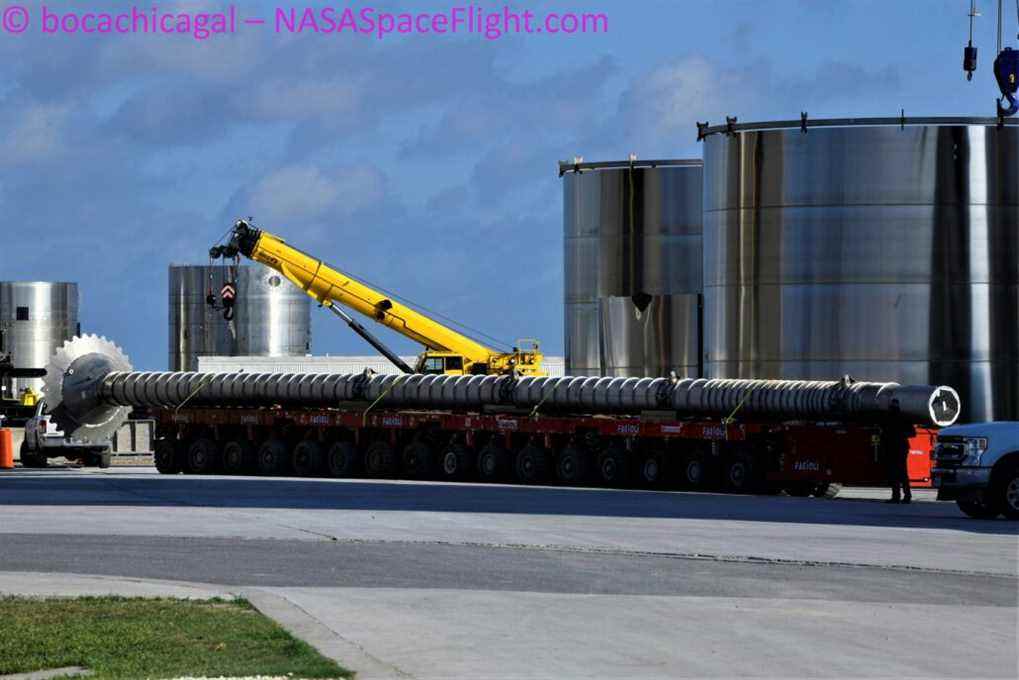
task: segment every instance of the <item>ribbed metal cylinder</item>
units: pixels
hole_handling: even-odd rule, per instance
[[[76,283],[27,282],[0,282],[0,353],[11,354],[15,368],[45,368],[55,350],[68,340],[80,333],[79,316],[79,291]],[[39,393],[44,388],[42,379],[18,378],[9,380],[3,385],[7,398],[16,398],[23,389],[30,387]]]
[[[709,377],[808,379],[849,374],[858,379],[954,385],[959,391],[966,409],[962,420],[1019,420],[1019,129],[977,120],[809,121],[806,131],[786,123],[740,125],[728,135],[723,129],[705,139],[704,264],[705,375]]]
[[[698,160],[651,161],[562,165],[564,200],[565,328],[566,369],[568,374],[616,376],[643,375],[664,376],[675,370],[681,377],[699,377],[702,240],[702,163]]]
[[[352,401],[369,402],[391,407],[474,408],[501,406],[569,413],[639,413],[652,410],[674,410],[681,414],[732,417],[747,415],[788,419],[802,418],[844,420],[896,418],[916,424],[949,425],[959,415],[959,398],[950,387],[904,386],[892,383],[860,383],[793,381],[725,380],[604,377],[522,378],[503,376],[267,374],[239,374],[112,372],[103,377],[97,392],[100,401],[121,406],[174,407],[184,404],[192,406],[259,406],[263,405],[322,406]]]

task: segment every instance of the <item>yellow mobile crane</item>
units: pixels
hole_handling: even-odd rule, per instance
[[[520,340],[511,352],[501,352],[461,333],[399,302],[360,281],[285,243],[283,239],[254,227],[248,220],[237,220],[227,245],[214,247],[209,251],[212,258],[238,258],[240,254],[277,271],[346,322],[350,327],[403,371],[407,372],[454,375],[477,374],[514,374],[526,376],[543,376],[542,355],[536,340]],[[414,341],[424,345],[426,349],[413,369],[358,322],[337,306],[342,305],[362,314]]]

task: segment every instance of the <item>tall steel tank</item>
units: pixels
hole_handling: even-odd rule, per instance
[[[169,369],[175,371],[198,371],[199,356],[304,356],[310,352],[310,300],[305,293],[270,269],[259,264],[237,266],[235,285],[237,294],[233,321],[224,319],[222,310],[210,307],[205,300],[210,291],[219,301],[221,288],[233,275],[224,266],[184,265],[170,265],[169,273]]]
[[[173,371],[194,371],[198,369],[198,356],[232,356],[237,354],[236,328],[224,319],[221,311],[211,308],[206,301],[206,296],[211,292],[218,298],[222,286],[231,277],[223,266],[183,265],[170,265],[169,270],[169,369]]]
[[[11,354],[15,368],[44,368],[57,348],[80,332],[79,317],[79,291],[76,283],[53,282],[0,282],[0,354]],[[6,397],[15,397],[27,386],[40,393],[43,385],[42,379],[19,379],[7,379],[0,388],[6,388]]]
[[[849,374],[858,379],[953,385],[964,403],[963,420],[1019,419],[1019,129],[1010,124],[999,128],[994,120],[898,118],[746,124],[708,130],[704,151],[704,293],[705,365],[706,377],[829,378]]]
[[[595,163],[561,163],[560,174],[564,179],[565,348],[567,375],[664,376],[673,371],[683,377],[700,377],[700,307],[702,247],[702,162],[696,159]]]
[[[242,267],[238,274],[238,300],[236,312],[237,338],[237,354],[241,356],[304,356],[310,353],[310,299],[305,292],[271,269],[260,264]]]

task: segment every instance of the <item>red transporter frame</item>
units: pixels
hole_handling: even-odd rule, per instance
[[[672,482],[679,486],[743,491],[784,489],[799,495],[822,492],[831,484],[885,484],[885,471],[879,458],[880,428],[868,425],[814,422],[748,422],[727,424],[708,420],[676,420],[669,414],[630,416],[475,414],[443,411],[391,410],[365,411],[362,405],[348,409],[210,408],[161,409],[155,412],[162,456],[157,445],[157,463],[162,471],[291,473],[348,476],[355,467],[373,477],[431,477],[459,479],[475,477],[477,454],[492,446],[506,458],[500,477],[481,475],[484,481],[518,481],[526,483],[557,480],[565,484],[634,482],[652,487]],[[918,486],[929,486],[933,430],[920,429],[911,442],[910,475]],[[330,447],[339,441],[358,457],[358,464],[342,473],[324,460]],[[223,456],[224,444],[244,441],[252,459],[241,466],[236,457]],[[454,448],[462,464],[448,467],[438,462]]]

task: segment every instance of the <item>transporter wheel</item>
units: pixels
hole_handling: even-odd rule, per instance
[[[508,472],[509,452],[498,444],[490,442],[478,453],[477,467],[479,479],[486,482],[496,482],[505,480]]]
[[[193,441],[187,449],[186,464],[186,471],[191,474],[211,474],[215,472],[218,466],[219,458],[219,450],[215,441],[203,437]]]
[[[254,465],[255,459],[255,449],[251,442],[244,440],[230,440],[223,446],[222,457],[224,471],[228,474],[245,474],[251,471]]]
[[[98,458],[98,467],[101,469],[109,469],[112,464],[112,452],[104,451],[97,454]]]
[[[707,463],[699,455],[692,458],[688,458],[683,465],[683,485],[689,488],[702,488],[707,485]]]
[[[326,455],[326,462],[329,475],[334,478],[352,477],[357,473],[359,460],[357,450],[352,442],[344,441],[338,441],[331,445]]]
[[[740,456],[727,461],[724,471],[724,485],[726,490],[735,493],[748,493],[753,491],[755,486],[753,462],[747,458]]]
[[[258,472],[267,475],[277,474],[283,472],[288,457],[286,444],[282,441],[277,439],[271,439],[264,442],[258,449],[256,459]]]
[[[441,457],[440,464],[440,474],[442,478],[449,481],[467,479],[475,467],[476,463],[472,449],[462,444],[455,443],[446,447]]]
[[[394,477],[398,469],[398,459],[392,446],[387,441],[375,441],[365,450],[365,472],[372,477]]]
[[[526,444],[517,454],[515,460],[516,479],[523,484],[531,484],[547,480],[550,469],[550,457],[548,451],[542,447],[532,444]]]
[[[182,471],[181,458],[178,454],[181,447],[178,440],[162,439],[157,441],[154,447],[154,463],[158,472],[162,474],[177,474]]]
[[[558,479],[565,484],[582,484],[588,481],[591,473],[591,456],[586,449],[573,445],[568,445],[560,452],[556,466],[556,471]]]
[[[991,503],[1008,519],[1013,520],[1019,519],[1019,466],[1013,466],[1005,469],[1002,474],[993,475],[992,486],[990,490],[993,499]]]
[[[960,510],[969,517],[976,519],[994,519],[1000,514],[997,509],[990,506],[979,500],[957,500],[957,505]]]
[[[414,440],[404,447],[402,454],[402,463],[403,475],[410,479],[429,479],[433,474],[433,459],[434,455],[432,449],[426,442],[419,440]]]
[[[627,470],[627,452],[622,446],[610,446],[600,453],[597,460],[597,472],[599,480],[604,484],[610,486],[624,485],[628,477]]]
[[[642,454],[639,458],[639,463],[637,471],[637,476],[642,486],[650,488],[661,486],[665,477],[664,472],[664,458],[660,453],[656,452]]]
[[[316,441],[305,440],[300,442],[295,446],[291,456],[291,462],[294,473],[300,476],[312,476],[318,473],[322,469],[323,455],[321,445]]]

